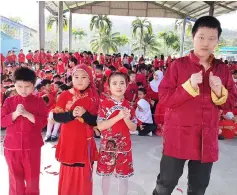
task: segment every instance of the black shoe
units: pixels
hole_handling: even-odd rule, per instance
[[[56,142],[58,139],[58,137],[56,137],[52,136],[51,139],[52,142]]]
[[[44,141],[46,142],[50,142],[51,140],[51,136],[47,136],[49,137],[46,137]]]
[[[218,140],[225,140],[225,137],[221,135],[218,135]]]

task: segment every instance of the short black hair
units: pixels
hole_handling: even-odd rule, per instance
[[[231,73],[234,75],[237,74],[237,70],[235,70]]]
[[[96,60],[92,63],[95,65],[99,65],[99,61],[97,60]]]
[[[13,78],[14,82],[19,81],[31,82],[33,84],[37,83],[36,82],[36,77],[37,79],[35,72],[27,67],[20,67],[16,69],[14,73]]]
[[[97,64],[96,67],[96,69],[103,71],[103,65],[101,64]]]
[[[218,38],[219,38],[222,32],[221,25],[219,21],[219,20],[212,16],[204,16],[202,17],[201,17],[197,20],[196,21],[192,29],[192,36],[194,37],[200,27],[205,27],[215,29],[217,29],[218,33]]]
[[[117,71],[115,70],[117,69],[113,66],[109,66],[108,68],[113,72]]]
[[[48,79],[43,79],[41,82],[42,87],[43,86],[47,86],[45,85],[50,84],[53,83]]]
[[[76,63],[78,63],[76,58],[74,57],[73,57],[69,60],[72,62],[76,65],[78,64]]]
[[[147,68],[145,64],[141,64],[138,68],[139,72],[143,71],[141,70],[146,70],[146,68]]]
[[[50,103],[49,102],[49,97],[46,95],[42,96],[42,97],[46,104]]]
[[[59,90],[60,89],[63,91],[65,91],[69,89],[69,87],[65,84],[63,84],[59,86]]]
[[[147,92],[145,88],[144,88],[139,88],[138,91],[143,92],[146,96]]]
[[[60,75],[57,74],[53,76],[53,79],[58,78],[60,79],[61,78]]]
[[[137,74],[135,72],[130,70],[128,73],[129,76],[133,74]]]
[[[36,88],[38,91],[43,87],[42,84],[38,84],[36,87]]]
[[[62,83],[64,82],[58,81],[53,84],[55,84],[59,86],[65,83]]]
[[[140,87],[138,86],[143,86],[143,83],[141,82],[136,82],[137,86]]]

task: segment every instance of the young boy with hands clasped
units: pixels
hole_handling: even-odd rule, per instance
[[[47,123],[48,110],[42,98],[32,94],[34,90],[34,85],[36,81],[36,76],[34,71],[22,66],[14,72],[14,77],[15,87],[18,95],[6,99],[2,107],[1,114],[2,127],[6,127],[6,134],[4,144],[4,155],[8,166],[9,176],[9,195],[40,195],[39,184],[41,149],[43,142],[41,133],[43,128]]]

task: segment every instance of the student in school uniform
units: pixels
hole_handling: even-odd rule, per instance
[[[61,123],[61,131],[56,150],[56,159],[60,162],[60,166],[58,190],[58,195],[92,195],[93,179],[93,164],[97,159],[98,155],[95,142],[93,136],[94,132],[92,127],[96,125],[96,121],[99,103],[99,98],[94,85],[91,69],[86,65],[77,65],[72,72],[72,79],[73,87],[70,89],[63,92],[59,97],[56,103],[56,107],[53,111],[53,119],[57,122]]]
[[[214,58],[213,52],[218,43],[222,31],[220,23],[214,16],[204,16],[196,20],[192,29],[192,33],[194,49],[189,55],[178,59],[173,62],[168,69],[159,87],[159,103],[166,107],[164,126],[164,132],[163,153],[160,165],[160,173],[157,178],[156,186],[152,195],[170,195],[177,184],[179,179],[182,175],[185,162],[188,161],[189,172],[188,175],[188,186],[187,195],[204,195],[209,184],[213,163],[218,160],[219,109],[232,109],[237,97],[237,92],[228,67],[219,60]]]
[[[36,76],[34,71],[24,67],[20,67],[14,73],[14,77],[15,87],[18,95],[6,99],[1,109],[1,123],[2,127],[7,127],[4,144],[4,155],[7,163],[9,174],[9,195],[39,195],[40,193],[39,183],[40,173],[40,169],[41,149],[43,142],[41,133],[42,129],[47,123],[47,109],[46,105],[41,97],[38,97],[32,94],[34,90],[34,85],[36,81]]]

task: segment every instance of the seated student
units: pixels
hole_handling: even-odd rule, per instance
[[[97,64],[95,67],[95,76],[94,74],[95,78],[94,80],[96,88],[99,94],[101,94],[103,91],[103,75],[104,77],[103,72],[103,65],[101,64]]]
[[[59,123],[55,121],[54,122],[53,115],[53,111],[51,110],[54,110],[56,105],[55,103],[49,110],[48,121],[47,126],[47,130],[46,135],[44,141],[46,142],[50,142],[50,141],[54,142],[58,140],[58,132],[60,128],[60,123]],[[58,92],[57,96],[57,100],[58,98],[61,93],[62,92]],[[43,97],[44,99],[44,96]]]
[[[152,132],[156,130],[156,126],[153,122],[151,110],[150,105],[146,100],[142,99],[140,99],[137,104],[136,112],[135,112],[137,120],[138,118],[138,123],[137,127],[138,135],[142,136],[146,136],[147,135],[152,136]]]
[[[130,103],[135,104],[135,101],[137,97],[138,89],[138,85],[137,87],[135,80],[136,82],[136,73],[132,71],[129,71],[128,76],[129,74],[129,80],[130,80],[125,93],[125,99],[127,99]]]
[[[54,83],[61,80],[61,79],[60,75],[57,74],[53,76],[53,81]]]
[[[52,82],[50,80],[44,79],[41,83],[43,87],[43,93],[41,94],[42,96],[46,94],[49,98],[49,101],[48,108],[50,108],[55,104],[56,100],[56,99],[52,91]]]
[[[235,118],[233,113],[231,112],[227,112],[227,113],[223,115],[223,120],[220,120],[219,126],[222,131],[220,135],[224,137],[226,139],[233,139],[237,134],[237,124],[236,124],[237,122]]]
[[[147,87],[146,72],[146,65],[144,64],[140,64],[138,68],[138,71],[136,75],[136,82],[142,82],[143,86],[146,88]]]
[[[54,83],[54,92],[53,90],[54,94],[55,95],[58,93],[59,89],[60,86],[64,84],[63,82],[59,81],[58,81]]]
[[[12,97],[16,95],[17,95],[17,91],[16,91],[15,87],[11,87],[7,89],[4,94],[2,101],[2,106],[4,102],[7,98]]]
[[[163,72],[159,70],[158,70],[154,73],[153,80],[149,83],[147,93],[148,97],[155,101],[158,101],[158,88],[163,78]]]
[[[136,83],[138,87],[138,89],[143,88],[145,88],[142,82],[136,82]]]
[[[138,94],[135,104],[137,107],[137,102],[141,99],[145,99],[150,105],[150,100],[147,96],[147,93],[145,88],[139,88],[138,90]]]

